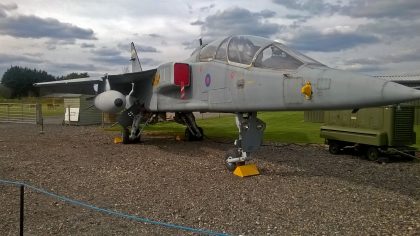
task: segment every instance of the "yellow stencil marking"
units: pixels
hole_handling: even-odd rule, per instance
[[[157,87],[155,86],[159,85],[160,79],[160,74],[157,72],[155,75],[155,76],[152,82],[153,87]]]

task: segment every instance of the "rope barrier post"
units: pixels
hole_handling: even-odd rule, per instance
[[[69,203],[73,205],[79,206],[98,212],[104,213],[115,217],[119,217],[144,223],[156,225],[169,228],[187,231],[200,234],[220,236],[228,236],[228,234],[216,232],[204,229],[190,227],[176,224],[168,223],[147,218],[116,211],[92,205],[85,202],[80,201],[76,200],[47,191],[22,182],[7,180],[0,179],[0,184],[12,185],[20,187],[20,233],[19,235],[23,236],[24,226],[24,188],[25,186],[30,189],[37,192],[60,200]]]
[[[24,226],[24,185],[20,185],[20,236],[23,236]]]

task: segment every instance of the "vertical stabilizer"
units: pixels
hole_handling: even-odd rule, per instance
[[[130,61],[132,62],[132,72],[138,72],[142,71],[141,63],[140,62],[137,53],[136,49],[133,42],[131,42],[131,57]]]

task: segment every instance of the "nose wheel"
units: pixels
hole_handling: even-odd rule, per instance
[[[245,165],[245,161],[234,162],[230,162],[230,160],[232,160],[236,158],[238,158],[242,156],[242,154],[239,150],[235,148],[236,149],[232,149],[226,152],[225,157],[225,165],[227,169],[231,172],[232,172],[235,170],[237,166],[240,166]]]

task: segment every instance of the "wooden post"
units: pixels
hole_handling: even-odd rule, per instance
[[[68,105],[68,123],[69,127],[71,123],[70,120],[70,105]]]
[[[43,134],[44,132],[43,120],[42,105],[39,101],[40,100],[38,100],[35,106],[36,108],[36,123],[41,126],[41,130],[40,133]]]
[[[7,112],[7,120],[10,121],[10,107],[9,109],[10,104],[6,104]]]

